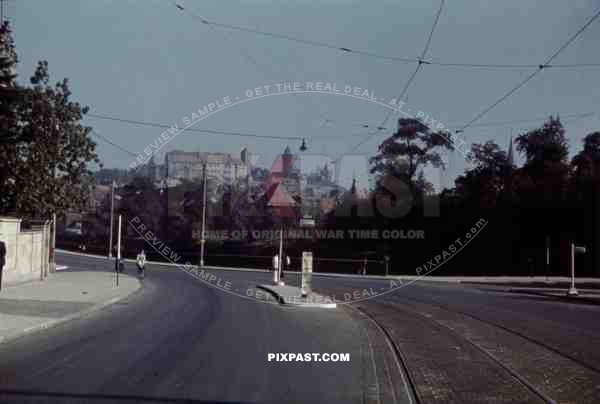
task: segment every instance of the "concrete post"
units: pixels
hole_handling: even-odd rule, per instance
[[[575,287],[575,244],[571,242],[571,285],[567,293],[568,296],[576,296],[579,294],[578,293]]]
[[[273,281],[275,285],[278,285],[279,281],[279,260],[277,255],[276,254],[273,258],[273,269],[274,277]]]
[[[280,242],[279,246],[278,273],[278,283],[283,286],[283,281],[281,281],[281,277],[283,268],[283,240],[284,228],[283,223],[281,227]]]

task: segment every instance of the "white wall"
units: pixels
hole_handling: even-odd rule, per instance
[[[14,218],[0,217],[0,240],[5,242],[7,251],[6,260],[6,264],[3,271],[2,282],[2,286],[4,286],[42,279],[46,276],[49,270],[49,257],[50,225],[45,225],[33,226],[31,230],[25,231],[21,231],[21,220]]]

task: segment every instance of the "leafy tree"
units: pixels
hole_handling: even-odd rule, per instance
[[[509,160],[507,153],[501,149],[494,141],[489,141],[484,144],[475,144],[471,146],[471,151],[476,160],[481,163],[478,168],[473,168],[466,171],[464,175],[459,176],[455,181],[457,193],[468,205],[475,205],[479,207],[495,207],[500,195],[504,192],[512,170],[512,164]]]
[[[18,60],[11,29],[8,21],[4,21],[0,27],[0,144],[8,144],[15,143],[21,140],[21,135],[18,116],[18,108],[23,96],[24,89],[19,86],[16,81],[17,76],[16,71]]]
[[[430,128],[421,121],[416,119],[404,119],[399,119],[397,131],[379,146],[377,154],[369,160],[373,166],[370,172],[377,175],[376,191],[385,193],[386,177],[394,176],[406,184],[414,196],[421,196],[431,189],[431,184],[424,180],[424,176],[419,174],[426,166],[430,165],[436,168],[445,167],[438,150],[446,148],[451,151],[451,145],[444,136]]]
[[[590,184],[600,185],[600,132],[595,132],[587,135],[583,141],[584,145],[583,150],[574,157],[571,163],[574,172],[573,173],[576,180],[576,184],[582,186]]]
[[[586,254],[586,260],[590,267],[598,268],[600,261],[600,249],[598,245],[598,232],[600,232],[600,132],[594,132],[587,135],[583,140],[583,148],[571,161],[572,175],[570,187],[571,205],[574,209],[571,221],[577,229],[579,234],[583,234],[585,244],[591,247],[590,254]]]
[[[19,90],[16,83],[16,74],[17,56],[9,23],[5,21],[0,28],[0,212],[9,212],[15,210],[15,176],[14,165],[10,164],[16,153],[16,144],[20,138],[18,114]]]
[[[80,122],[87,109],[70,100],[71,93],[67,78],[51,87],[47,62],[39,62],[31,81],[32,87],[23,92],[24,97],[18,108],[18,132],[28,141],[21,141],[15,144],[2,147],[3,163],[9,176],[0,184],[2,196],[0,210],[21,216],[36,218],[48,218],[54,211],[60,215],[69,210],[78,210],[83,208],[89,199],[89,194],[93,185],[92,176],[87,164],[93,161],[98,162],[94,143],[89,136],[91,128],[82,126]]]
[[[526,159],[524,166],[517,173],[520,190],[525,203],[535,206],[555,207],[563,203],[566,193],[569,175],[568,154],[568,147],[563,126],[558,117],[552,117],[540,128],[534,129],[520,135],[516,139],[517,151],[521,153]]]

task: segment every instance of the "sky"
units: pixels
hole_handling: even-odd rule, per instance
[[[189,128],[249,133],[291,139],[270,139],[203,134],[185,131],[168,141],[155,156],[160,163],[164,152],[177,149],[237,153],[244,147],[260,157],[257,165],[269,168],[287,144],[296,153],[304,137],[308,147],[301,167],[304,171],[349,152],[372,132],[362,125],[379,126],[389,112],[388,102],[398,96],[417,65],[340,51],[201,23],[202,19],[261,30],[381,55],[413,59],[421,56],[441,1],[437,0],[371,1],[280,1],[180,0],[181,11],[169,0],[7,0],[6,13],[14,25],[21,83],[27,82],[38,60],[47,60],[54,81],[69,77],[75,100],[90,107],[91,113],[133,120],[182,125],[184,118],[208,104],[246,98],[246,91],[266,86],[274,90],[277,84],[316,82],[336,84],[338,89],[359,87],[383,101],[377,102],[338,94],[289,92],[239,103],[200,120]],[[446,0],[425,59],[446,63],[539,65],[551,55],[600,8],[599,0]],[[547,115],[576,116],[564,121],[572,155],[580,149],[584,135],[600,129],[600,66],[546,69],[459,136],[466,145],[491,140],[506,148],[510,137],[541,124]],[[459,68],[424,64],[405,93],[403,111],[421,111],[445,127],[456,127],[466,123],[536,69]],[[85,124],[129,151],[141,154],[164,130],[86,117]],[[361,186],[368,185],[367,159],[376,153],[377,145],[392,132],[403,113],[393,113],[383,130],[356,150],[338,168],[340,185],[348,186],[354,174]],[[554,64],[600,64],[600,18],[558,56]],[[453,152],[446,170],[426,170],[427,177],[439,188],[452,185],[454,177],[473,166],[458,152]],[[97,138],[97,150],[105,167],[129,168],[135,158]],[[542,119],[538,121],[500,126],[476,126],[483,123]]]

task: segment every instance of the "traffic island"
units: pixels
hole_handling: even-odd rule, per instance
[[[307,294],[307,296],[303,296],[300,288],[292,286],[282,285],[257,285],[257,288],[265,291],[273,295],[280,304],[287,306],[313,308],[336,308],[337,304],[333,302],[330,298],[312,292]]]

